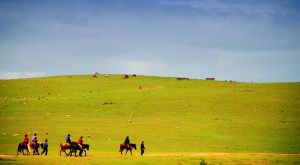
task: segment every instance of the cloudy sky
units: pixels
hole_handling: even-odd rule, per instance
[[[0,0],[0,78],[13,78],[73,74],[86,74],[95,72],[104,73],[129,73],[164,76],[179,76],[196,78],[215,77],[220,80],[231,80],[254,82],[295,81],[300,81],[300,1],[296,0],[256,0],[247,1],[241,0],[160,0],[115,0],[104,1],[98,0]]]

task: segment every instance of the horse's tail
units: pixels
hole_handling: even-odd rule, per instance
[[[122,152],[123,147],[121,143],[120,146],[119,152]]]
[[[21,152],[21,146],[22,148],[21,144],[21,142],[18,146],[18,147],[17,151],[20,152]]]
[[[17,150],[16,158],[18,155],[20,151],[21,153],[21,147],[19,143]]]

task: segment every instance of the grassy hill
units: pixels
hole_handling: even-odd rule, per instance
[[[49,154],[57,156],[59,149],[59,143],[63,142],[67,134],[71,133],[71,139],[76,141],[82,134],[84,141],[91,144],[90,154],[95,155],[102,153],[110,153],[118,156],[118,145],[123,142],[126,135],[130,136],[131,141],[139,145],[141,141],[145,140],[146,153],[181,152],[231,152],[242,153],[261,152],[284,153],[300,153],[300,83],[238,83],[201,80],[177,80],[173,78],[140,76],[121,79],[121,75],[110,75],[106,78],[101,75],[97,78],[87,75],[77,75],[75,76],[65,76],[10,80],[0,80],[0,154],[15,154],[17,144],[22,141],[24,134],[30,132],[37,132],[39,140],[49,139]],[[153,158],[144,158],[151,162]],[[179,160],[173,157],[171,162]],[[115,161],[120,163],[118,159],[114,157]],[[190,160],[194,163],[199,161]],[[136,159],[143,162],[141,158]]]

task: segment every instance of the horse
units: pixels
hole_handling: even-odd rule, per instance
[[[60,146],[60,155],[61,157],[61,152],[65,152],[66,156],[72,156],[73,151],[75,154],[75,156],[77,156],[76,154],[77,150],[81,150],[79,146],[76,142],[71,142],[71,144],[70,145],[66,143],[61,143]],[[86,150],[89,150],[89,145],[87,144],[83,144],[83,150],[78,154],[81,156],[83,151],[84,153],[85,151],[85,157],[86,155]],[[68,153],[66,153],[66,149],[67,151],[69,148],[70,152]]]
[[[70,156],[72,156],[73,151],[75,153],[75,157],[77,157],[76,152],[77,154],[77,150],[79,150],[79,156],[82,156],[82,152],[84,151],[84,147],[82,150],[79,145],[79,144],[75,142],[71,142],[70,149],[69,157]],[[89,145],[85,146],[89,149]],[[86,152],[85,150],[85,154],[86,156]]]
[[[70,149],[71,145],[72,144],[65,143],[61,143],[60,146],[60,155],[61,157],[61,152],[65,152],[65,153],[67,157],[70,153],[70,151],[68,155],[66,152],[67,151],[65,150]]]
[[[27,152],[26,155],[30,155],[30,153],[26,144],[27,143],[22,143],[24,142],[20,143],[19,143],[17,152],[16,157],[17,157],[20,152],[24,153],[22,154],[25,155],[24,150],[28,151]]]
[[[41,146],[42,142],[32,143],[34,142],[29,142],[27,145],[29,151],[30,153],[33,149],[33,155],[39,155],[38,147],[39,148]]]
[[[129,77],[129,75],[125,74],[123,75],[123,79],[128,79]]]
[[[210,80],[214,81],[216,79],[213,77],[208,77],[210,78],[206,78],[206,80]]]
[[[89,150],[89,144],[83,144],[83,151],[85,154],[86,157],[86,150]]]
[[[133,143],[128,144],[122,143],[124,144],[120,144],[120,148],[119,152],[121,152],[121,156],[124,149],[126,149],[126,151],[125,156],[127,153],[129,149],[130,152],[132,157],[132,149],[133,147],[136,151],[136,144],[131,144]]]

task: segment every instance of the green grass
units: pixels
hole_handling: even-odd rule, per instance
[[[89,75],[80,75],[76,76],[65,76],[11,80],[0,80],[0,154],[15,154],[17,145],[22,139],[26,132],[37,132],[39,141],[48,138],[50,158],[13,158],[12,163],[37,162],[47,159],[47,162],[58,162],[66,159],[70,161],[74,160],[92,164],[102,160],[94,159],[104,157],[104,161],[114,164],[122,164],[126,162],[130,164],[143,162],[153,164],[157,161],[166,161],[162,164],[180,164],[180,159],[182,164],[199,164],[200,157],[149,157],[141,158],[137,156],[124,158],[119,156],[118,149],[119,144],[123,142],[126,135],[130,136],[131,141],[139,145],[141,141],[145,140],[146,153],[173,152],[229,152],[244,153],[259,152],[282,153],[300,153],[300,83],[236,83],[200,80],[185,80],[179,81],[174,78],[153,77],[145,76],[132,77],[128,79],[121,79],[119,75],[110,75],[108,79],[103,77],[93,78]],[[62,158],[58,156],[59,143],[63,142],[69,132],[73,140],[77,140],[82,134],[85,142],[91,143],[91,157],[83,158]],[[282,158],[282,164],[288,164],[300,158],[296,156],[292,159]],[[214,158],[207,157],[212,163],[218,163],[218,159],[214,162]],[[277,160],[267,158],[272,165]],[[0,159],[0,163],[6,163],[11,162]],[[246,158],[245,162],[252,162]],[[229,163],[236,161],[229,159]],[[90,139],[86,139],[89,134]]]

